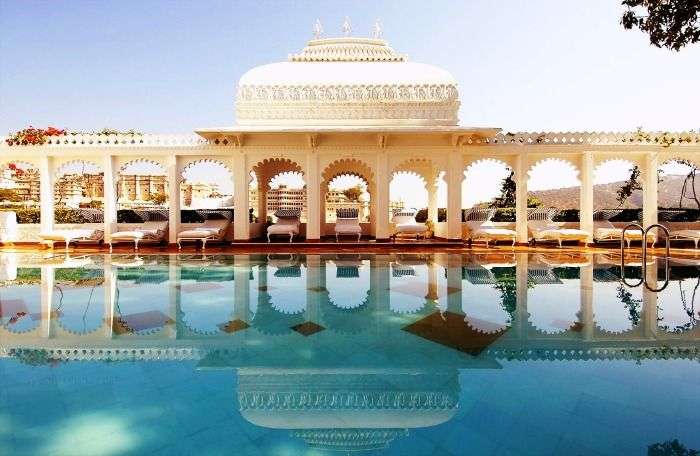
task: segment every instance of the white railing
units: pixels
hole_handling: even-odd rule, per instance
[[[640,132],[532,132],[500,133],[494,137],[483,140],[473,140],[469,143],[478,144],[511,145],[607,145],[626,145],[630,144],[667,146],[689,144],[700,144],[700,133],[696,132]]]
[[[69,134],[60,136],[51,136],[47,137],[44,146],[68,146],[72,147],[77,146],[133,146],[137,147],[144,146],[196,146],[209,144],[209,142],[198,135],[190,134],[177,134],[169,135],[147,134],[140,135],[122,134],[111,135],[93,134]],[[4,136],[0,138],[0,147],[7,146],[7,141],[8,137]]]

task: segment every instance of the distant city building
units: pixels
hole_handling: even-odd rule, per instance
[[[74,208],[83,207],[89,205],[102,205],[104,197],[104,176],[102,172],[97,174],[64,174],[57,179],[54,186],[54,198],[56,206],[62,206]]]
[[[183,208],[194,208],[199,209],[212,208],[233,207],[232,195],[228,194],[222,194],[218,184],[214,183],[196,182],[191,183],[183,182],[180,187],[181,193],[181,199]]]
[[[271,215],[278,209],[300,209],[302,214],[302,218],[306,218],[306,192],[305,188],[298,189],[290,188],[285,185],[281,185],[275,189],[271,189],[267,191],[267,216]]]
[[[344,208],[354,208],[358,209],[361,222],[369,221],[369,201],[367,200],[350,201],[343,191],[335,190],[329,190],[326,195],[326,200],[325,220],[328,222],[336,222],[336,210]]]
[[[40,178],[38,170],[34,168],[24,169],[19,168],[13,165],[8,165],[1,170],[0,175],[0,189],[11,190],[17,195],[17,199],[25,202],[30,201],[38,202],[40,198]]]
[[[118,199],[119,203],[122,208],[137,208],[157,206],[162,206],[165,204],[154,201],[163,196],[167,195],[167,183],[166,176],[160,175],[121,175],[119,180],[118,189]]]

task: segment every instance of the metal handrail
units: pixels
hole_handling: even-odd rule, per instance
[[[670,238],[668,229],[664,226],[657,223],[649,226],[644,230],[643,243],[642,249],[644,286],[650,291],[655,292],[661,292],[668,286],[670,277],[669,265],[670,249]],[[664,231],[666,243],[665,250],[665,281],[663,286],[659,288],[651,288],[648,284],[646,278],[646,262],[647,250],[646,243],[648,232],[654,228],[660,228]]]
[[[645,254],[645,250],[643,250],[642,258],[643,270],[642,274],[642,278],[639,283],[635,284],[630,284],[626,281],[625,274],[625,234],[627,230],[631,228],[635,228],[639,229],[642,233],[643,245],[646,245],[645,231],[642,225],[635,223],[630,223],[623,228],[620,241],[621,243],[620,247],[621,263],[621,280],[624,285],[630,288],[635,288],[641,286],[645,281],[645,276],[644,274],[646,261]]]
[[[669,265],[670,249],[670,243],[669,232],[667,228],[660,224],[652,224],[645,229],[643,226],[637,223],[630,223],[623,228],[621,236],[621,245],[620,249],[621,261],[621,280],[624,285],[631,288],[637,287],[643,284],[649,291],[656,292],[661,292],[668,286],[670,277]],[[647,239],[649,231],[654,228],[660,228],[664,231],[666,240],[665,257],[665,282],[663,286],[659,288],[651,288],[647,282]],[[639,229],[642,233],[642,277],[639,283],[633,285],[626,282],[625,274],[625,232],[631,228]]]

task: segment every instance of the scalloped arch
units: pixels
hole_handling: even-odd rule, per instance
[[[204,165],[214,166],[225,170],[231,179],[233,179],[233,173],[231,169],[223,162],[219,160],[208,158],[203,159],[199,159],[188,162],[185,166],[182,167],[180,174],[183,180],[186,181],[185,175],[189,170],[199,166]]]
[[[55,177],[58,178],[64,175],[69,167],[75,165],[79,166],[82,165],[88,165],[93,167],[98,172],[102,172],[102,167],[93,161],[81,159],[72,160],[66,161],[62,163],[55,169],[54,174]]]
[[[489,157],[487,158],[481,158],[468,162],[465,167],[465,172],[469,172],[472,169],[488,163],[493,164],[498,164],[503,165],[506,169],[511,170],[513,169],[511,165],[505,160],[493,157]]]
[[[417,175],[424,183],[424,185],[428,185],[429,182],[436,184],[440,173],[434,161],[427,158],[408,158],[398,163],[392,170],[391,174],[392,178],[399,173],[405,173]]]
[[[258,181],[258,185],[265,185],[269,186],[271,179],[278,175],[290,172],[295,173],[299,173],[304,177],[304,172],[301,166],[294,160],[287,158],[265,158],[254,165],[251,169],[253,173],[257,176]]]
[[[321,184],[322,188],[326,188],[334,178],[344,175],[351,175],[356,176],[362,179],[366,182],[371,193],[375,186],[374,174],[370,166],[364,161],[356,159],[338,159],[327,166],[323,171],[321,175]]]
[[[137,164],[143,164],[152,165],[162,170],[162,175],[167,175],[167,171],[165,165],[161,162],[149,159],[141,158],[130,160],[122,164],[119,169],[119,175],[130,175],[124,173],[128,168]]]

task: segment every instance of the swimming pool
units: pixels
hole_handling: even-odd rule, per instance
[[[647,454],[650,448],[663,452],[674,446],[699,449],[699,308],[694,307],[700,284],[700,261],[677,259],[670,262],[668,285],[660,293],[648,290],[665,286],[665,261],[649,261],[646,285],[641,284],[641,263],[629,260],[623,272],[616,256],[552,252],[537,254],[491,254],[149,255],[83,255],[0,254],[0,452],[6,454],[348,454]]]

